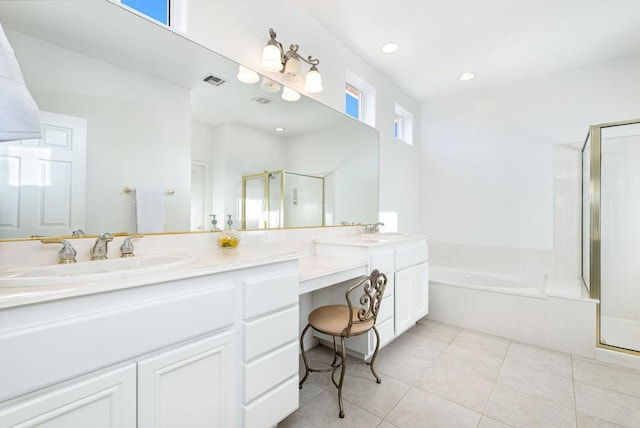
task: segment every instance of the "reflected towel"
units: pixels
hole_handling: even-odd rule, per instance
[[[165,207],[164,202],[165,194],[164,190],[146,189],[136,189],[136,204],[137,226],[137,233],[164,232],[165,212]]]
[[[41,128],[38,108],[27,88],[21,71],[12,48],[0,23],[0,142],[28,139],[36,139],[41,137]]]

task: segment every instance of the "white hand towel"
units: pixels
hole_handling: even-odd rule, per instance
[[[27,88],[21,71],[12,48],[0,23],[0,142],[28,139],[36,139],[41,137],[41,128],[38,108]]]
[[[165,212],[165,207],[164,202],[165,194],[164,190],[144,189],[137,188],[136,193],[137,233],[164,232]]]

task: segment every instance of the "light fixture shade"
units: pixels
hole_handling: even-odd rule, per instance
[[[300,99],[301,95],[297,92],[285,86],[282,93],[281,98],[286,101],[296,101]]]
[[[262,83],[260,84],[260,88],[264,91],[274,93],[272,92],[277,92],[279,91],[281,86],[276,82],[266,77],[263,77]]]
[[[237,75],[237,79],[241,82],[250,84],[255,83],[260,80],[259,74],[254,71],[247,68],[242,65],[239,65],[239,70]]]
[[[304,79],[301,70],[301,63],[299,59],[292,57],[286,63],[284,73],[284,77],[287,81],[296,82],[300,82]]]
[[[323,88],[320,74],[314,65],[309,71],[306,76],[304,87],[304,91],[311,93],[317,93],[322,92]]]
[[[264,47],[261,65],[265,70],[275,72],[283,70],[283,65],[281,61],[281,54],[280,49],[276,45],[269,43]]]

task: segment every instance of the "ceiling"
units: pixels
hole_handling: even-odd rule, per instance
[[[453,1],[433,0],[291,0],[310,15],[369,63],[393,80],[417,101],[435,96],[490,87],[558,71],[589,63],[640,51],[640,0],[457,0]],[[397,42],[401,47],[395,54],[383,54],[379,49],[385,42]],[[458,78],[464,72],[474,72],[476,79],[461,82]]]

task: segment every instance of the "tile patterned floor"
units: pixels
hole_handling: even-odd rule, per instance
[[[331,384],[329,374],[312,373],[300,393],[300,408],[279,424],[279,428],[300,427],[356,427],[360,428],[451,427],[459,428],[542,427],[640,427],[640,372],[594,361],[474,331],[423,319],[413,328],[380,351],[375,367],[384,381],[377,385],[366,365],[350,365],[344,387],[345,419],[338,419],[337,390]],[[308,353],[311,360],[327,364],[331,362],[331,351],[319,346]]]

